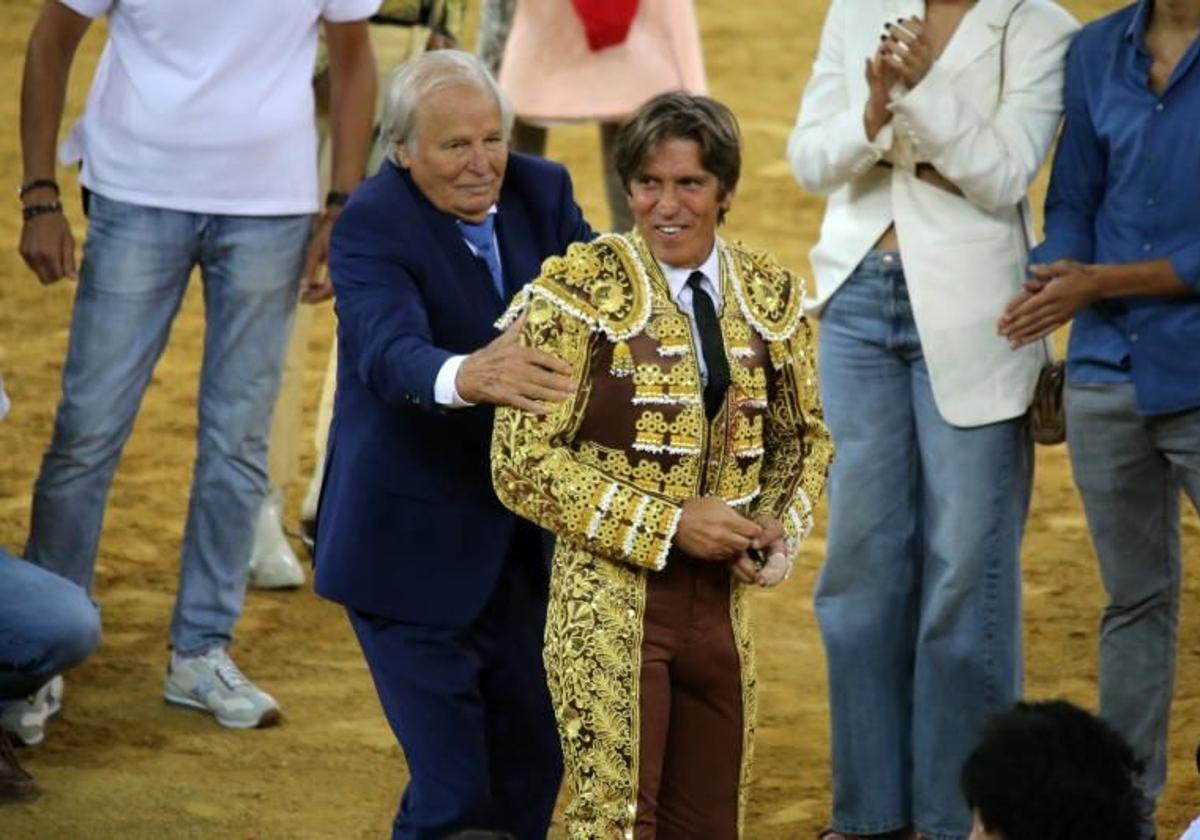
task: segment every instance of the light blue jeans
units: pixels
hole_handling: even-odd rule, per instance
[[[1069,385],[1065,391],[1068,443],[1075,481],[1080,493],[1108,599],[1101,622],[1099,666],[1100,715],[1127,740],[1144,767],[1141,783],[1146,813],[1144,836],[1153,836],[1153,809],[1166,779],[1168,722],[1174,682],[1181,575],[1180,498],[1182,489],[1200,511],[1200,409],[1169,415],[1142,417],[1136,410],[1133,384]]]
[[[1028,507],[1032,470],[1032,445],[1024,417],[974,428],[948,425],[936,408],[898,254],[872,251],[826,306],[819,329],[819,368],[825,415],[837,452],[830,473],[827,554],[815,593],[815,607],[826,650],[832,726],[833,829],[867,835],[913,826],[932,840],[958,840],[969,835],[972,820],[959,789],[959,771],[988,718],[1018,699],[1021,687],[1019,550]]]
[[[162,352],[194,267],[200,267],[204,288],[206,331],[198,400],[197,453],[182,548],[180,579],[170,633],[172,648],[185,655],[228,644],[243,601],[255,518],[267,489],[266,460],[269,427],[299,290],[299,273],[311,223],[311,216],[249,217],[171,211],[123,203],[93,195],[54,432],[34,488],[31,529],[25,557],[90,590],[107,495],[123,447],[131,431],[143,395]]]
[[[0,709],[35,692],[56,675],[83,661],[99,643],[100,627],[98,611],[81,588],[69,581],[31,563],[26,562],[0,549],[0,662]]]

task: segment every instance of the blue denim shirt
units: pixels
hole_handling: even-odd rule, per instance
[[[1115,264],[1164,259],[1197,295],[1176,298],[1131,297],[1102,300],[1077,315],[1071,329],[1068,354],[1068,380],[1074,383],[1134,382],[1138,411],[1144,414],[1170,413],[1200,406],[1200,56],[1200,40],[1191,44],[1161,94],[1147,84],[1152,59],[1143,46],[1151,0],[1143,0],[1083,27],[1068,52],[1064,94],[1065,120],[1053,166],[1046,206],[1046,239],[1032,253],[1034,263],[1070,257],[1086,263]]]

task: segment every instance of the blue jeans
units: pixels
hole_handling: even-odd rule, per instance
[[[1182,488],[1200,511],[1200,409],[1169,415],[1142,417],[1136,410],[1133,384],[1096,385],[1067,385],[1065,396],[1069,448],[1075,481],[1081,496],[1108,599],[1101,622],[1099,666],[1100,715],[1127,740],[1144,767],[1140,782],[1146,809],[1145,837],[1153,834],[1152,810],[1166,779],[1168,720],[1173,691],[1181,576],[1180,497]]]
[[[99,643],[100,627],[98,611],[80,587],[31,563],[25,562],[0,549],[0,710],[12,701],[23,699],[36,691],[53,677],[84,660]]]
[[[826,650],[832,724],[833,828],[847,833],[876,834],[912,825],[933,840],[966,838],[973,822],[959,790],[959,771],[988,718],[1018,699],[1021,687],[1019,550],[1028,506],[1032,471],[1032,445],[1024,417],[969,429],[948,425],[936,408],[898,254],[871,252],[827,305],[819,329],[819,368],[824,409],[837,452],[830,473],[827,554],[815,593],[815,607]]]
[[[123,203],[92,194],[85,246],[53,436],[34,489],[32,519],[26,557],[90,590],[107,495],[123,447],[131,431],[142,398],[182,300],[193,268],[199,266],[204,284],[206,332],[198,401],[197,453],[182,549],[180,580],[170,634],[173,648],[185,655],[228,644],[243,601],[255,518],[267,489],[265,466],[269,426],[299,288],[299,274],[311,222],[310,216],[247,217],[171,211]]]

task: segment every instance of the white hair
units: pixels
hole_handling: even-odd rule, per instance
[[[490,94],[498,104],[505,140],[510,138],[514,117],[511,104],[487,68],[475,55],[459,50],[446,49],[427,52],[402,64],[393,71],[390,78],[381,121],[381,131],[388,142],[389,154],[393,159],[396,146],[401,143],[410,149],[417,131],[417,110],[421,101],[436,90],[446,87],[468,85]]]

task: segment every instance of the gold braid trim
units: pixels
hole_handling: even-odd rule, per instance
[[[633,257],[633,248],[624,237],[609,235],[589,243],[572,245],[564,257],[551,257],[543,263],[541,276],[522,290],[497,325],[504,329],[527,311],[522,341],[572,364],[576,398],[555,404],[544,418],[503,406],[497,410],[492,441],[493,484],[501,501],[512,510],[558,535],[560,539],[615,561],[657,569],[663,568],[682,510],[673,500],[643,490],[621,476],[612,475],[580,459],[570,446],[584,414],[590,392],[590,359],[592,343],[602,331],[610,340],[623,340],[643,330],[650,314],[649,277]]]
[[[541,276],[523,290],[498,326],[510,324],[527,311],[522,333],[523,342],[572,363],[576,398],[555,405],[544,418],[509,408],[497,409],[492,445],[493,483],[504,505],[560,535],[554,558],[544,655],[571,795],[566,814],[567,834],[575,840],[632,836],[637,798],[641,653],[647,569],[664,567],[682,509],[661,492],[650,491],[604,461],[572,448],[590,398],[591,367],[596,341],[621,341],[642,331],[650,315],[649,279],[621,237],[604,237],[590,245],[573,246],[565,257],[546,260]]]
[[[606,561],[591,553],[561,544],[556,552],[547,620],[544,653],[548,683],[555,710],[570,796],[565,815],[567,834],[571,840],[631,837],[636,814],[640,729],[639,692],[645,597],[645,573]]]
[[[594,331],[603,332],[613,343],[627,340],[643,332],[651,313],[650,280],[629,238],[615,234],[606,234],[588,243],[573,243],[564,256],[548,257],[542,264],[540,276],[516,295],[505,314],[495,323],[501,331],[512,324],[535,297],[542,297],[560,310],[585,323]]]
[[[722,242],[721,255],[737,300],[744,316],[763,339],[769,342],[785,341],[794,335],[803,317],[804,281],[781,266],[769,254],[747,250],[740,242],[728,245]]]
[[[752,773],[754,742],[757,724],[757,674],[751,626],[750,606],[745,586],[735,582],[731,584],[730,615],[735,644],[739,656],[742,693],[743,738],[738,795],[738,837],[744,836],[744,823]]]
[[[755,507],[755,515],[771,515],[784,526],[793,559],[801,542],[811,529],[813,505],[823,491],[833,453],[832,441],[825,425],[815,373],[812,333],[807,320],[802,317],[791,340],[772,344],[771,356],[782,360],[775,389],[767,410],[763,434],[765,451],[760,479],[763,489]]]
[[[592,364],[600,340],[617,344],[662,324],[651,320],[652,294],[667,295],[666,282],[639,236],[605,236],[543,263],[543,275],[520,293],[498,326],[505,328],[526,311],[522,341],[572,363],[576,398],[554,405],[544,418],[507,408],[498,408],[492,445],[493,481],[503,504],[560,535],[554,563],[544,654],[571,794],[566,813],[567,835],[574,840],[632,836],[637,806],[640,679],[646,580],[650,569],[663,567],[682,511],[674,500],[694,492],[686,478],[705,465],[681,466],[699,455],[683,454],[669,472],[631,467],[628,453],[573,446],[591,394]],[[752,378],[740,384],[753,400],[766,404],[761,423],[720,426],[737,440],[728,457],[713,459],[710,469],[729,475],[729,482],[710,482],[749,508],[778,517],[796,543],[811,499],[819,497],[831,451],[812,372],[811,334],[800,310],[801,282],[766,258],[719,242],[724,291],[739,301],[722,322],[732,349],[747,347],[752,329],[766,340],[771,363],[761,381]],[[743,703],[743,735],[738,812],[739,832],[743,830],[756,716],[756,684],[745,589],[735,586],[729,606],[741,668]],[[661,446],[678,446],[676,435],[688,430],[670,428]],[[669,395],[690,407],[697,396],[690,392]]]

